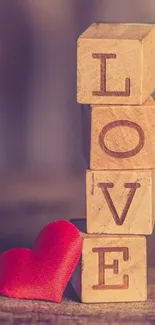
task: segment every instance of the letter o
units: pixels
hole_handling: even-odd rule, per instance
[[[103,128],[100,133],[99,138],[99,143],[102,150],[106,152],[106,154],[112,157],[117,158],[128,158],[133,156],[140,152],[144,145],[145,141],[145,137],[144,133],[142,129],[137,123],[127,120],[118,120],[109,123],[105,126]],[[136,130],[139,136],[139,142],[136,147],[131,150],[124,152],[116,152],[109,149],[108,148],[105,144],[105,136],[109,130],[110,130],[116,127],[120,127],[118,126],[126,126],[132,128]]]

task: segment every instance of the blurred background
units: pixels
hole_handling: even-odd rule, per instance
[[[96,21],[113,22],[142,22],[155,23],[155,0],[23,0],[0,0],[0,251],[17,246],[31,246],[38,232],[48,223],[52,220],[63,218],[67,219],[85,216],[85,175],[86,163],[83,156],[82,149],[81,108],[76,102],[76,41],[78,36],[92,23]],[[155,234],[148,239],[149,263],[155,263],[154,249],[155,245]]]

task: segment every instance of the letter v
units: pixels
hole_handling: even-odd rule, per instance
[[[119,217],[116,209],[114,205],[108,190],[108,188],[113,188],[115,184],[111,183],[98,183],[98,187],[101,188],[108,205],[110,210],[117,225],[121,225],[123,224],[129,209],[134,196],[137,189],[141,187],[140,183],[125,183],[124,186],[126,188],[130,188],[129,194],[128,195],[126,204],[121,215],[121,217]]]

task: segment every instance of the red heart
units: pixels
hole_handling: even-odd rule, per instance
[[[46,300],[60,302],[66,286],[73,272],[80,257],[82,248],[82,239],[78,230],[74,225],[67,221],[56,221],[46,226],[41,232],[35,242],[32,250],[27,248],[13,249],[4,252],[0,257],[0,293],[9,297]]]

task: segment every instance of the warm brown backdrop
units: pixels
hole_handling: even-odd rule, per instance
[[[41,0],[0,0],[0,172],[0,236],[1,250],[14,246],[25,245],[31,245],[38,231],[47,223],[54,219],[61,218],[80,217],[85,215],[85,180],[84,171],[86,165],[82,154],[81,143],[81,114],[80,107],[76,103],[76,40],[78,35],[90,24],[95,21],[128,22],[155,22],[155,4],[153,0]],[[149,238],[149,252],[150,260],[155,262],[154,251],[155,235]]]

